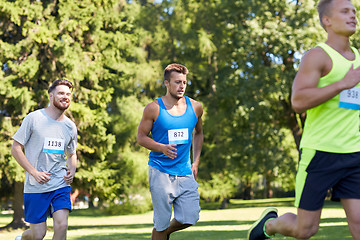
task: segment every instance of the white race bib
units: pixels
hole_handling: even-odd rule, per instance
[[[169,144],[183,144],[188,143],[189,139],[188,130],[187,128],[182,128],[184,129],[178,129],[168,130],[168,134]]]
[[[339,106],[341,108],[352,109],[356,110],[360,110],[360,88],[356,87],[350,89],[344,90],[340,93],[340,97]]]
[[[43,152],[49,153],[60,154],[64,154],[65,144],[65,143],[64,139],[54,138],[45,138],[43,148]]]

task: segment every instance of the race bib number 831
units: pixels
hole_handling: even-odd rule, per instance
[[[188,143],[189,140],[188,129],[186,128],[182,129],[178,129],[168,130],[168,134],[169,144],[183,144]]]

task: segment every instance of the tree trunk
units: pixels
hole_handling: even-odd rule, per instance
[[[248,180],[247,179],[244,191],[243,199],[246,200],[254,199],[253,198],[253,193],[252,189],[251,182],[252,181]]]
[[[23,209],[24,204],[23,189],[24,185],[23,182],[15,182],[14,185],[14,194],[13,205],[12,207],[14,211],[13,215],[13,219],[11,223],[10,222],[7,226],[0,228],[1,229],[13,229],[26,228],[28,227],[25,222],[24,219],[24,207]]]
[[[266,197],[269,198],[273,198],[273,191],[271,185],[271,180],[270,182],[267,178],[266,183]]]
[[[226,209],[227,208],[229,203],[229,199],[228,198],[224,198],[221,203],[220,209]]]

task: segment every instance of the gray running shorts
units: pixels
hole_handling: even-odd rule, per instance
[[[154,228],[158,231],[163,231],[169,227],[172,214],[172,205],[174,209],[174,218],[179,222],[183,224],[189,224],[194,225],[199,219],[200,208],[199,201],[198,184],[192,175],[180,176],[170,175],[159,170],[149,165],[149,183],[153,206],[154,214],[153,218],[154,224]]]

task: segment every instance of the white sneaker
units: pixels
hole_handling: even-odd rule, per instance
[[[16,238],[15,236],[15,240],[21,240],[23,238],[21,236],[17,236]]]

